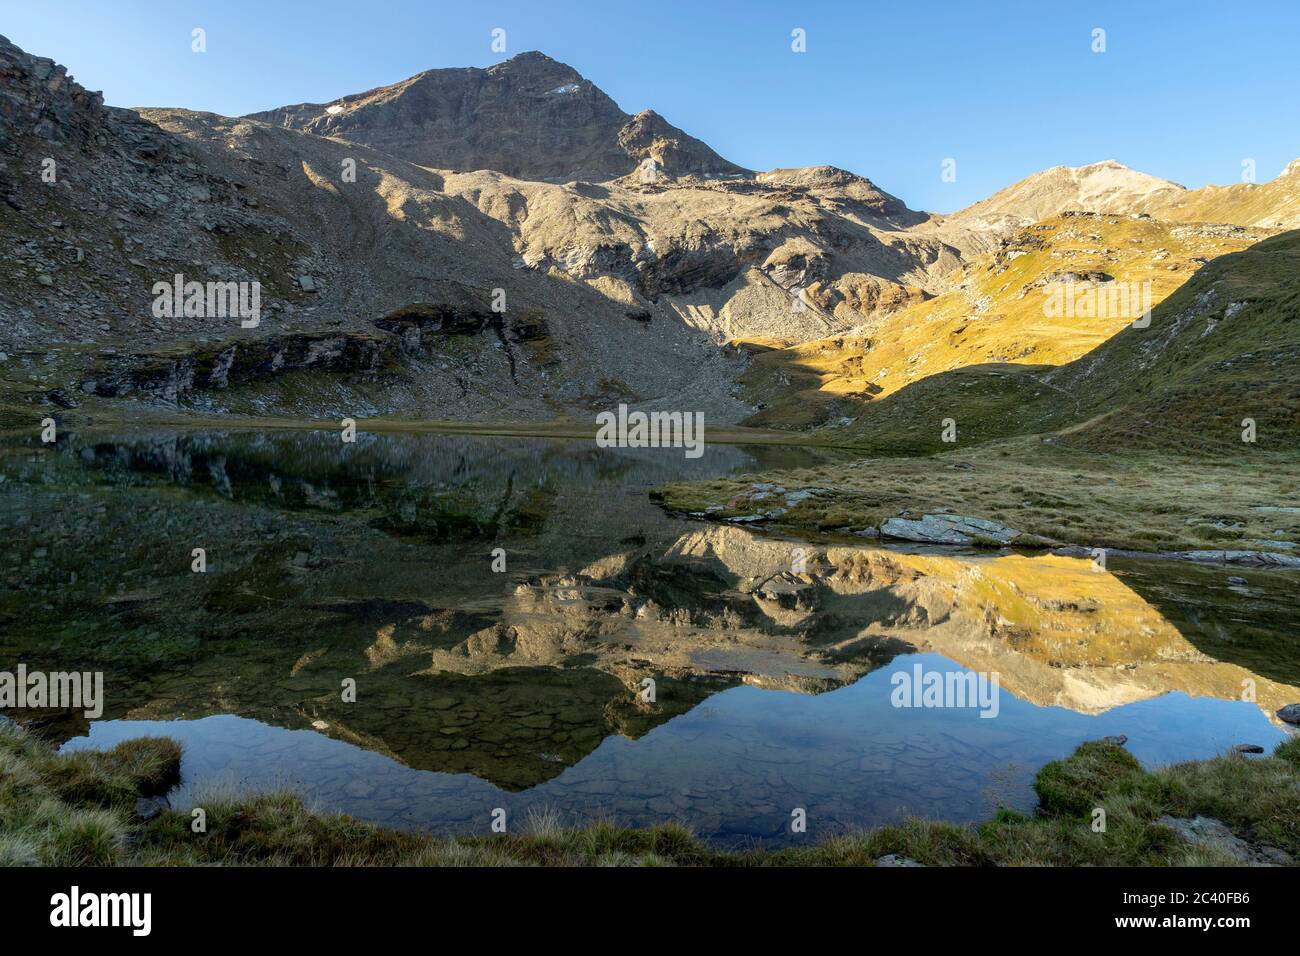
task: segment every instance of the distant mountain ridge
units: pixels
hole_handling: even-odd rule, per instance
[[[1290,229],[1300,227],[1300,158],[1289,163],[1277,177],[1262,183],[1244,182],[1228,185],[1208,185],[1199,189],[1163,195],[1144,210],[1155,217],[1179,221],[1223,222],[1250,227],[1256,226],[1276,229]]]
[[[1070,211],[1104,214],[1147,214],[1154,218],[1180,222],[1210,222],[1281,229],[1300,227],[1300,159],[1292,161],[1276,178],[1268,182],[1213,185],[1192,189],[1130,168],[1111,159],[1078,167],[1058,166],[1031,175],[948,217],[946,222],[974,228],[1014,229]]]
[[[1058,166],[1033,174],[954,214],[949,220],[967,221],[977,219],[994,223],[1003,222],[1016,227],[1049,218],[1068,210],[1102,213],[1130,213],[1157,199],[1186,191],[1181,185],[1128,168],[1112,159],[1077,167]]]

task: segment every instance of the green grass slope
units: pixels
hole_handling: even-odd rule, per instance
[[[1064,436],[1072,444],[1100,448],[1116,446],[1230,452],[1248,447],[1242,439],[1243,419],[1255,421],[1258,448],[1278,451],[1300,447],[1300,231],[1291,231],[1210,262],[1187,284],[1155,310],[1149,329],[1127,328],[1088,355],[1046,376],[1059,406],[1066,395],[1077,399],[1084,413],[1081,425]]]

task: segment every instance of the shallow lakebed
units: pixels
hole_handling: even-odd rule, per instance
[[[142,733],[172,736],[184,744],[183,779],[172,805],[200,804],[207,793],[293,787],[317,808],[442,833],[487,833],[498,807],[515,828],[537,813],[575,824],[603,818],[634,826],[678,819],[719,844],[779,844],[912,817],[975,822],[1001,806],[1031,810],[1033,771],[1090,738],[1119,734],[1147,765],[1211,756],[1239,743],[1272,747],[1286,732],[1272,712],[1300,699],[1294,574],[1114,559],[1100,572],[1086,559],[1016,553],[890,548],[849,538],[803,540],[665,515],[646,493],[666,481],[814,465],[844,453],[784,446],[709,446],[698,461],[672,449],[597,449],[591,441],[387,434],[342,443],[337,432],[233,432],[63,435],[56,445],[13,442],[0,446],[0,530],[7,541],[0,576],[0,669],[104,671],[106,698],[101,720],[63,712],[8,712],[70,748],[102,747]],[[996,706],[900,706],[899,685],[926,674],[997,675]],[[790,831],[796,809],[807,812],[807,833]],[[207,569],[192,570],[198,547]]]

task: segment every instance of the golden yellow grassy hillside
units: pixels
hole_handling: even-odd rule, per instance
[[[1087,353],[1134,321],[1135,306],[1115,315],[1113,290],[1132,291],[1134,303],[1149,295],[1153,307],[1188,280],[1209,259],[1240,250],[1271,233],[1267,230],[1194,223],[1173,223],[1146,217],[1067,213],[1023,229],[963,269],[947,293],[896,312],[857,334],[821,339],[783,349],[764,342],[752,347],[762,350],[743,379],[748,399],[766,406],[746,424],[782,427],[808,427],[855,415],[855,405],[888,395],[920,379],[958,368],[1004,362],[1026,366],[1062,365]],[[1066,289],[1073,289],[1074,309],[1054,309]],[[1092,310],[1080,293],[1094,291]]]

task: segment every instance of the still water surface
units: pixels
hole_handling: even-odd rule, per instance
[[[1124,733],[1134,754],[1149,766],[1212,755],[1240,742],[1272,747],[1285,733],[1271,712],[1300,697],[1295,670],[1296,588],[1287,575],[1249,572],[1243,587],[1221,569],[1113,561],[1105,574],[1074,558],[885,548],[847,534],[806,541],[667,516],[646,495],[665,481],[820,464],[830,454],[789,448],[710,446],[699,461],[670,450],[606,450],[582,442],[435,436],[360,436],[354,446],[322,433],[147,434],[64,437],[56,448],[11,444],[0,450],[0,531],[9,543],[0,598],[0,666],[106,671],[105,718],[42,714],[41,728],[69,748],[109,746],[132,735],[166,734],[184,743],[183,781],[170,800],[187,807],[210,793],[293,787],[317,808],[444,833],[487,832],[494,807],[518,822],[545,811],[573,824],[600,818],[637,826],[675,818],[724,845],[790,842],[790,810],[807,810],[810,836],[915,817],[975,822],[999,806],[1033,809],[1032,772],[1088,739]],[[997,717],[973,707],[894,707],[895,674],[998,673]],[[191,571],[193,548],[204,548],[207,572]],[[341,700],[343,681],[356,680],[356,703]],[[506,571],[492,571],[493,549],[505,549]],[[655,681],[655,702],[640,699],[644,680]]]

